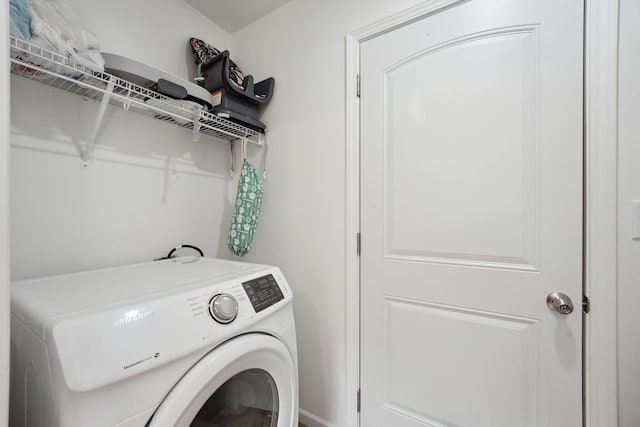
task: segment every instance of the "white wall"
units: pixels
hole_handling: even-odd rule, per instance
[[[640,321],[640,240],[631,240],[632,229],[630,200],[640,200],[640,84],[638,77],[640,70],[640,28],[637,24],[640,20],[640,2],[633,0],[620,0],[619,78],[619,244],[618,322],[619,398],[619,427],[633,427],[640,426],[640,349],[640,335],[638,328]]]
[[[9,107],[8,48],[7,43],[0,43],[0,426],[6,425],[8,421],[9,375],[9,289],[9,269],[8,254],[9,246],[8,223],[8,169],[9,147]],[[8,33],[8,2],[4,1],[0,3],[0,33],[5,41]]]
[[[195,68],[193,56],[187,42],[190,37],[201,38],[222,50],[230,46],[230,37],[225,31],[183,0],[162,0],[153,2],[142,0],[117,0],[105,2],[93,0],[68,0],[72,5],[86,27],[96,34],[101,42],[102,51],[126,56],[184,78],[193,78]]]
[[[148,260],[163,255],[176,244],[190,243],[200,246],[208,256],[226,256],[225,239],[229,221],[233,188],[227,176],[229,168],[229,145],[203,135],[198,144],[191,143],[191,132],[181,128],[114,107],[109,107],[97,141],[95,156],[88,169],[82,169],[77,147],[85,144],[91,132],[98,107],[97,103],[20,79],[12,78],[11,120],[11,181],[12,279],[20,279]],[[193,58],[187,43],[190,35],[201,37],[222,48],[230,46],[229,36],[194,9],[179,0],[155,2],[118,0],[110,2],[73,0],[72,4],[86,26],[100,38],[104,50],[128,56],[185,78]]]
[[[276,80],[274,98],[262,117],[269,127],[270,157],[270,175],[266,185],[259,236],[250,258],[281,266],[293,288],[299,347],[301,421],[316,425],[346,425],[345,392],[345,258],[345,37],[347,33],[417,4],[419,0],[388,1],[382,0],[294,0],[269,15],[234,34],[232,56],[243,70],[259,79],[273,75]]]

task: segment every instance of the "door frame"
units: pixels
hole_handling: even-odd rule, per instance
[[[584,95],[584,291],[591,301],[590,313],[584,317],[584,423],[586,427],[617,426],[618,413],[617,388],[617,74],[618,52],[618,0],[585,0]],[[359,426],[358,395],[360,380],[360,258],[358,254],[360,222],[360,106],[358,94],[358,75],[360,71],[360,47],[361,43],[421,19],[440,10],[469,0],[428,0],[416,6],[346,34],[345,80],[346,156],[346,222],[345,247],[347,256],[345,276],[346,332],[346,426]]]
[[[9,75],[10,70],[8,37],[9,31],[9,9],[7,1],[0,5],[0,32],[3,36],[3,41],[0,47],[0,192],[0,425],[6,425],[8,421],[10,357],[9,353],[10,345],[10,297],[9,292],[10,288],[9,271],[10,267],[9,256],[9,226],[8,222],[9,212],[9,142],[10,116],[9,94],[10,90]]]

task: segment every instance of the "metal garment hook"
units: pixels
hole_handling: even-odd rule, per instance
[[[267,161],[268,147],[266,137],[263,141],[263,145],[262,150],[263,150],[262,157],[262,180],[266,180],[267,176]]]
[[[242,139],[241,148],[241,164],[243,164],[247,157],[247,141],[246,139]]]
[[[233,148],[234,142],[232,139],[229,143],[230,151],[229,150],[230,156],[230,171],[229,176],[232,178],[235,172],[234,161],[234,155]]]
[[[234,142],[239,140],[237,139],[235,140],[229,141],[230,147],[230,177],[233,177],[235,173],[235,161]],[[239,139],[241,144],[240,149],[240,168],[242,168],[243,163],[246,158],[247,152],[247,140],[244,138]]]

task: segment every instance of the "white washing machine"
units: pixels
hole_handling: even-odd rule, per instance
[[[298,383],[295,328],[292,309],[292,292],[281,271],[276,267],[204,258],[179,258],[123,267],[16,282],[11,287],[11,426],[66,427],[109,426],[280,427],[298,426]]]

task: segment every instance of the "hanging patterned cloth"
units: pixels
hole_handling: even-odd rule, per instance
[[[234,254],[240,256],[246,255],[250,250],[257,224],[263,195],[263,187],[259,175],[254,167],[244,158],[240,177],[234,211],[229,232],[227,245]]]

